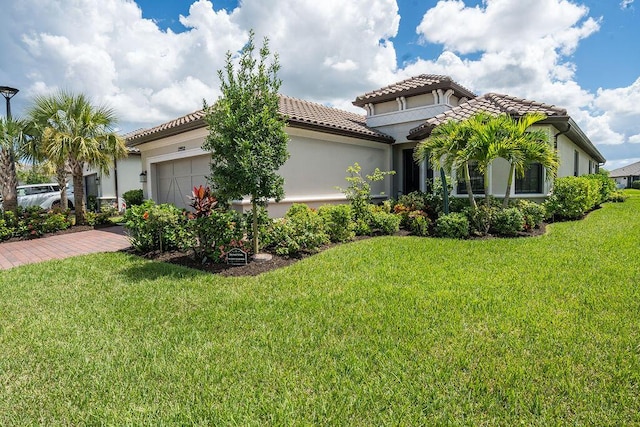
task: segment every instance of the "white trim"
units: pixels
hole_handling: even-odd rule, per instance
[[[300,203],[319,202],[325,202],[338,201],[343,202],[348,200],[345,195],[341,193],[333,193],[335,194],[321,195],[299,195],[290,197],[286,197],[278,202],[273,199],[269,199],[268,204],[274,204]],[[246,206],[251,204],[250,198],[244,198],[241,200],[233,200],[231,204],[238,206]],[[371,199],[386,199],[389,197],[385,194],[371,195]]]
[[[200,148],[196,148],[188,150],[173,152],[150,157],[146,159],[147,183],[147,198],[153,200],[153,192],[155,177],[155,170],[152,169],[152,165],[162,162],[204,155],[210,154],[211,153]]]

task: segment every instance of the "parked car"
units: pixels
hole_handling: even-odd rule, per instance
[[[17,197],[18,205],[22,207],[39,206],[45,210],[60,207],[60,186],[56,183],[47,183],[43,184],[36,184],[17,186]],[[73,209],[73,199],[74,195],[72,186],[67,188],[68,204],[69,209]]]

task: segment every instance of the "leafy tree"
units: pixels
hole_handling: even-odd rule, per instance
[[[3,201],[3,210],[16,212],[17,208],[17,188],[18,180],[16,168],[16,157],[25,157],[25,149],[27,137],[27,123],[23,120],[8,118],[0,118],[0,188]]]
[[[29,165],[19,163],[16,165],[17,169],[18,182],[25,184],[38,184],[47,183],[51,181],[51,173],[46,163],[44,164],[37,163]]]
[[[464,177],[466,187],[471,207],[475,210],[477,207],[472,189],[469,168],[469,153],[466,149],[472,130],[466,121],[460,122],[450,120],[435,127],[428,138],[418,144],[415,150],[414,155],[415,160],[420,162],[429,159],[434,165],[439,167],[442,161],[442,166],[449,173],[454,170]]]
[[[202,148],[212,152],[212,169],[211,180],[218,196],[227,200],[240,199],[248,194],[252,204],[253,252],[259,252],[258,208],[272,198],[279,202],[284,195],[284,180],[277,172],[289,157],[287,149],[288,136],[285,131],[285,119],[278,111],[279,100],[278,91],[282,83],[277,77],[279,66],[277,53],[269,63],[270,51],[266,37],[259,52],[259,59],[254,58],[254,34],[251,30],[248,43],[241,49],[237,70],[231,52],[227,52],[225,69],[218,71],[222,95],[212,107],[205,104],[206,115],[205,120],[210,129]]]
[[[85,214],[83,172],[85,166],[96,168],[107,174],[114,159],[126,157],[127,153],[123,140],[113,130],[116,120],[113,110],[104,106],[93,106],[85,95],[68,93],[62,91],[52,96],[36,98],[35,103],[30,112],[38,138],[38,150],[41,156],[48,159],[56,165],[58,181],[64,180],[64,175],[68,166],[72,174],[74,187],[74,204],[77,224],[85,224]],[[66,182],[59,182],[61,191],[65,192]]]

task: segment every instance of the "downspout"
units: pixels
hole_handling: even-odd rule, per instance
[[[558,133],[554,135],[554,149],[557,150],[558,146],[558,137],[567,133],[571,130],[571,124],[569,123],[567,123],[567,129]]]
[[[118,213],[119,212],[121,207],[119,203],[118,181],[117,163],[117,159],[114,155],[114,177],[115,197],[116,198],[115,202]]]

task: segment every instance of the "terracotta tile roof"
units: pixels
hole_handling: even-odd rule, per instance
[[[420,139],[426,137],[434,127],[450,120],[461,121],[470,118],[475,114],[482,111],[496,115],[503,114],[507,114],[518,117],[522,116],[528,113],[542,113],[549,117],[568,118],[567,111],[556,106],[528,100],[511,96],[493,93],[490,93],[474,98],[458,106],[427,120],[421,125],[411,130],[408,139]]]
[[[393,138],[366,126],[365,121],[365,116],[315,103],[281,95],[279,108],[281,113],[288,117],[288,121],[289,125],[295,126],[295,124],[316,126],[331,131],[335,131],[339,133],[344,133],[367,137],[388,142],[393,142]]]
[[[610,177],[614,178],[617,177],[640,176],[640,162],[635,162],[637,163],[630,164],[620,168],[610,171]]]
[[[383,142],[394,142],[393,138],[366,126],[365,117],[357,114],[311,102],[280,95],[279,111],[288,118],[288,125],[295,127],[312,128],[334,133],[353,136]],[[132,132],[126,135],[127,145],[133,146],[163,137],[206,126],[204,119],[205,115],[204,110],[199,110],[152,128]]]
[[[428,74],[422,74],[361,95],[357,97],[353,104],[359,106],[363,106],[368,103],[382,102],[393,99],[399,96],[403,96],[414,95],[424,93],[429,93],[433,90],[438,89],[453,89],[457,96],[462,97],[472,98],[476,96],[473,92],[453,81],[449,76]]]

